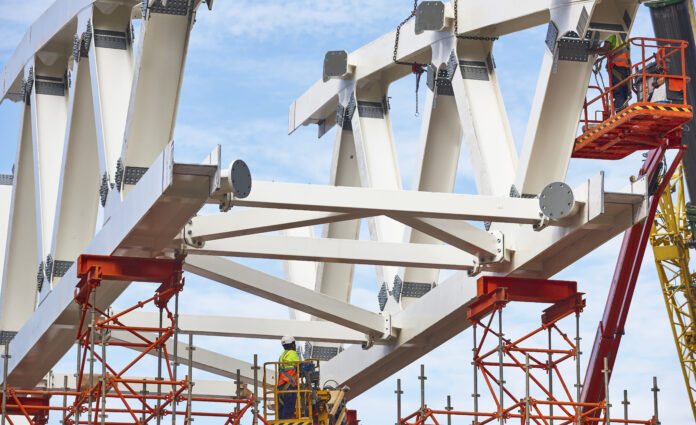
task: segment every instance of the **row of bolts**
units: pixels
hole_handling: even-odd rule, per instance
[[[502,314],[498,311],[498,322],[499,392],[499,416],[500,424],[504,424],[503,407],[504,388],[503,369],[504,347],[503,343]],[[188,373],[187,410],[185,423],[190,425],[193,420],[191,416],[192,391],[194,384],[192,380],[193,364],[193,335],[189,333],[188,350]],[[93,383],[94,365],[95,332],[94,325],[96,288],[92,293],[90,329],[90,369],[89,374],[90,388]],[[0,420],[0,425],[5,425],[6,414],[7,376],[9,356],[9,338],[4,345],[5,349],[2,355],[4,363],[2,393],[2,414]],[[175,298],[173,358],[173,381],[177,380],[178,352],[178,292]],[[580,384],[580,357],[579,314],[576,314],[576,378],[577,400],[580,400],[582,384]],[[258,425],[258,369],[258,355],[254,354],[253,373],[254,402],[253,411],[253,425]],[[606,411],[605,416],[605,424],[610,424],[609,376],[608,360],[605,356],[603,373],[604,377]],[[106,385],[107,378],[106,369],[106,348],[108,336],[104,328],[100,334],[102,357],[102,386]],[[525,372],[526,376],[526,393],[525,424],[530,424],[529,411],[530,396],[529,355],[526,354]],[[420,407],[422,413],[425,409],[425,366],[421,364],[420,383]],[[472,395],[474,403],[474,412],[478,414],[478,366],[473,361],[474,371],[474,391]],[[657,378],[653,377],[654,416],[656,425],[660,424],[658,419]],[[401,380],[397,378],[397,425],[401,423]],[[106,391],[102,391],[101,410],[100,416],[101,425],[105,425],[106,416]],[[158,375],[156,380],[163,381],[162,372],[163,353],[161,347],[158,350]],[[92,392],[88,394],[88,425],[92,425]],[[80,373],[81,346],[77,343],[77,363],[76,384]],[[627,390],[624,390],[624,420],[628,420],[628,409]],[[238,368],[236,374],[237,396],[240,396],[240,384],[241,374]],[[161,425],[160,398],[157,400],[157,425]],[[553,372],[549,370],[549,392],[553,395]],[[172,403],[172,424],[176,424],[176,403]],[[473,327],[474,355],[477,349],[476,325]],[[445,410],[452,411],[451,396],[448,395]],[[548,336],[549,351],[551,350],[552,331],[549,327]],[[157,384],[157,392],[158,398],[162,393],[161,384]],[[67,407],[67,395],[63,395],[63,408]],[[548,365],[552,364],[552,353],[548,352]],[[145,406],[143,405],[142,422],[146,421]],[[79,411],[75,411],[75,423],[79,422]],[[159,327],[162,328],[162,310],[160,310]],[[451,425],[451,414],[447,413],[447,424]],[[64,376],[64,390],[67,391],[67,377]],[[147,395],[146,384],[143,384],[142,394]],[[553,417],[553,406],[549,405],[549,415]],[[63,424],[67,412],[63,409]],[[474,419],[474,424],[478,424],[478,415]],[[160,330],[159,338],[163,337]],[[578,422],[580,409],[578,408]],[[552,418],[549,425],[553,425]]]
[[[499,401],[498,413],[500,424],[504,424],[505,419],[502,413],[504,409],[503,405],[504,387],[505,382],[503,378],[503,355],[504,351],[501,310],[499,312],[498,346],[497,350],[499,358]],[[602,371],[604,379],[605,401],[606,405],[604,423],[608,425],[611,421],[610,410],[612,406],[609,401],[609,377],[611,371],[608,366],[608,358],[605,357]],[[525,354],[526,393],[524,415],[524,425],[530,425],[530,377],[529,354]],[[580,401],[582,385],[580,383],[580,349],[579,322],[579,314],[576,314],[576,335],[575,339],[577,351],[576,362],[576,378],[577,400]],[[478,391],[478,364],[471,362],[474,368],[472,397],[474,404],[474,425],[479,424],[477,412],[479,412],[478,399],[480,395]],[[425,382],[427,378],[425,374],[425,366],[421,363],[419,376],[420,384],[420,411],[421,415],[425,413]],[[396,425],[401,425],[402,411],[401,407],[402,401],[401,397],[404,392],[401,388],[401,379],[397,379],[397,383],[395,392],[397,399],[397,420]],[[660,390],[657,385],[657,377],[653,377],[653,386],[651,390],[653,394],[655,425],[660,425],[658,414],[658,394]],[[623,406],[624,420],[628,421],[628,390],[623,390]],[[447,395],[447,404],[444,408],[447,412],[447,424],[451,425],[451,411],[455,409],[451,404],[451,395]],[[549,367],[549,393],[553,394],[553,371]],[[475,356],[477,350],[476,326],[473,326],[473,351]],[[548,346],[551,351],[552,329],[548,330]],[[548,365],[552,365],[552,353],[548,353]],[[580,410],[578,406],[576,421],[580,424]],[[549,405],[549,416],[553,416],[553,405]],[[550,419],[548,424],[553,425],[554,420]]]

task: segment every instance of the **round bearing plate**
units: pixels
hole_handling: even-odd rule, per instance
[[[230,178],[233,190],[235,194],[238,198],[245,198],[250,194],[252,182],[250,171],[246,163],[242,160],[237,159],[232,163],[230,173]]]
[[[544,215],[550,219],[557,220],[566,217],[571,211],[574,205],[574,196],[571,188],[566,184],[562,182],[553,182],[545,187],[539,196],[539,206]]]

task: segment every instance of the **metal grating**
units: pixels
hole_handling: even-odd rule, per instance
[[[462,77],[464,79],[487,81],[489,80],[488,69],[486,62],[476,61],[470,61],[460,60],[459,65]]]
[[[326,361],[330,360],[334,357],[339,353],[339,348],[337,347],[318,346],[314,345],[316,346],[311,346],[311,353],[310,358],[315,358],[321,361]]]
[[[624,28],[619,24],[614,24],[594,22],[590,22],[589,27],[590,29],[597,30],[603,30],[607,31],[620,32],[624,31]]]
[[[349,104],[345,107],[339,104],[337,107],[337,115],[336,120],[337,124],[345,130],[352,130],[352,118],[355,108],[354,97],[351,97]]]
[[[547,29],[547,33],[545,43],[550,52],[554,52],[556,46],[556,42],[559,32],[558,28],[554,22],[550,21]]]
[[[9,185],[9,186],[13,185],[13,181],[14,177],[12,174],[0,174],[0,185]]]
[[[589,16],[586,8],[583,6],[576,28],[577,32],[580,37],[583,37],[584,34],[586,29],[589,18]]]
[[[397,274],[394,279],[393,289],[392,291],[392,295],[397,302],[400,301],[401,292],[403,284],[402,280]]]
[[[432,289],[432,283],[408,282],[403,283],[402,297],[420,298]]]
[[[361,118],[367,118],[384,119],[384,112],[383,107],[381,102],[357,101],[358,113]]]
[[[95,29],[94,32],[95,43],[95,47],[104,48],[116,49],[121,50],[126,50],[128,42],[126,33],[123,32]]]
[[[573,38],[561,38],[558,43],[559,56],[559,60],[578,62],[587,62],[589,55],[590,41]]]
[[[627,10],[625,10],[623,16],[623,21],[625,25],[625,29],[628,30],[631,26],[632,20]]]
[[[146,167],[138,167],[126,166],[123,177],[123,184],[133,185],[137,184],[137,183],[147,171],[149,169]]]
[[[150,13],[158,13],[165,14],[183,16],[187,16],[189,9],[189,0],[169,0],[166,2],[166,6],[162,6],[162,0],[156,0],[153,5],[149,7]]]
[[[65,276],[65,275],[74,262],[73,261],[55,260],[53,262],[53,277],[61,277]]]
[[[380,288],[380,290],[378,294],[378,304],[379,302],[380,311],[383,311],[387,301],[388,297],[388,292],[386,282],[383,282]]]
[[[4,331],[0,331],[0,345],[5,345],[9,343],[16,335],[19,332],[13,331],[6,331],[2,330]]]
[[[391,108],[389,99],[391,98],[387,96],[384,96],[382,100],[382,107],[385,114],[389,113],[388,112]]]

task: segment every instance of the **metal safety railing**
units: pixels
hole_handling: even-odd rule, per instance
[[[675,40],[639,37],[629,39],[618,48],[607,54],[599,57],[595,62],[594,68],[597,79],[596,84],[588,86],[588,95],[583,106],[583,116],[580,122],[583,133],[617,114],[617,105],[615,105],[614,91],[623,86],[628,86],[630,94],[634,95],[639,102],[650,103],[650,98],[655,88],[654,84],[661,78],[665,81],[668,101],[682,105],[687,105],[686,85],[690,78],[686,75],[685,52],[688,42],[681,40]],[[628,75],[613,85],[611,77],[615,67],[615,59],[626,46],[633,51],[639,50],[638,61],[630,63]],[[607,69],[608,79],[608,87],[604,83],[601,73],[603,68]],[[589,93],[600,92],[595,97],[589,98]]]
[[[263,413],[264,418],[270,422],[282,419],[303,419],[311,421],[314,415],[312,401],[318,387],[318,382],[320,363],[318,359],[308,359],[303,361],[293,362],[264,362],[263,389],[263,398],[264,402]],[[286,394],[294,394],[294,418],[280,418],[280,406],[286,400],[282,400]],[[294,379],[297,385],[284,389],[278,383],[282,374],[290,372],[290,379]]]

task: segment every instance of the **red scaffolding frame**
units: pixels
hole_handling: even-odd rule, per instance
[[[559,321],[574,314],[576,318],[576,333],[579,333],[579,316],[585,306],[584,294],[577,292],[577,282],[486,276],[479,279],[477,285],[478,298],[469,309],[468,316],[473,325],[475,343],[473,361],[476,370],[480,371],[489,394],[495,406],[495,411],[479,410],[477,401],[473,411],[458,411],[449,406],[444,410],[431,409],[425,404],[409,415],[399,419],[399,425],[409,425],[440,424],[438,418],[456,416],[471,417],[474,424],[500,423],[519,420],[523,424],[547,425],[553,421],[564,424],[599,424],[610,423],[656,425],[656,419],[640,420],[607,418],[608,403],[605,399],[592,402],[579,402],[579,387],[574,393],[561,372],[561,364],[574,360],[579,366],[579,334],[574,341],[562,330]],[[552,303],[543,312],[539,326],[516,339],[504,337],[502,322],[503,309],[510,301],[544,303]],[[505,379],[513,373],[526,379],[525,395],[520,395],[504,383]],[[534,347],[533,339],[548,331],[550,342],[552,334],[563,343],[561,347]],[[551,387],[553,381],[560,383],[562,390],[555,393]],[[530,386],[537,394],[542,393],[544,398],[531,397]],[[482,337],[476,340],[476,328],[483,331]],[[474,396],[478,398],[476,379],[475,373]],[[540,378],[542,373],[549,377]],[[549,378],[549,385],[543,382]]]
[[[3,399],[4,418],[10,425],[14,425],[13,416],[21,416],[32,425],[46,425],[50,411],[62,413],[62,425],[88,424],[117,425],[130,424],[145,425],[158,418],[174,415],[184,416],[189,425],[195,416],[219,418],[226,425],[238,425],[244,415],[257,407],[255,393],[248,398],[234,397],[201,397],[192,395],[193,383],[191,379],[191,358],[189,353],[189,373],[180,380],[171,364],[182,358],[168,352],[166,343],[174,337],[176,347],[178,304],[173,313],[168,303],[184,289],[181,260],[83,255],[78,260],[77,268],[80,279],[75,291],[75,301],[80,305],[81,313],[76,339],[79,347],[80,357],[75,390],[21,390],[6,386]],[[115,314],[97,308],[95,301],[99,285],[106,281],[131,281],[160,283],[153,296]],[[166,365],[166,376],[152,379],[137,379],[123,376],[147,355],[161,350],[160,360]],[[123,318],[133,311],[151,304],[161,311],[160,325],[155,327],[130,326],[123,324]],[[117,368],[108,362],[107,347],[127,347],[137,350],[135,357],[123,367]],[[108,339],[112,331],[125,332],[134,336],[139,342],[122,342]],[[231,406],[217,411],[195,410],[193,406],[199,403]],[[51,406],[50,396],[72,397],[73,401],[62,406]],[[136,385],[150,385],[158,388],[157,392],[138,391]],[[109,414],[128,416],[126,421],[108,420]],[[95,373],[95,362],[101,366],[101,374]],[[257,413],[258,419],[267,425],[265,418]],[[184,402],[185,408],[176,409]]]

